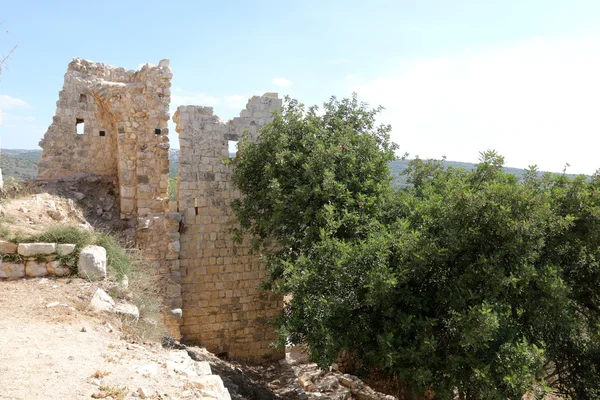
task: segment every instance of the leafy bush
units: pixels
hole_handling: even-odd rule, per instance
[[[519,398],[528,391],[540,394],[550,390],[578,399],[596,399],[600,393],[600,176],[570,178],[565,175],[540,174],[532,167],[521,181],[502,170],[503,157],[487,151],[474,171],[443,167],[439,162],[412,161],[405,175],[411,186],[395,192],[391,187],[388,166],[396,146],[389,142],[389,126],[375,126],[376,110],[370,110],[355,98],[325,103],[323,115],[288,98],[281,114],[265,127],[258,142],[240,141],[240,155],[232,160],[235,183],[244,196],[232,205],[240,222],[239,239],[250,232],[254,249],[262,254],[270,273],[266,287],[291,296],[279,321],[282,341],[307,344],[314,360],[326,367],[344,350],[349,351],[366,369],[375,368],[394,376],[415,394],[432,393],[439,399],[494,399]]]

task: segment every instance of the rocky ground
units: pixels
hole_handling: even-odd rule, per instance
[[[123,399],[149,398],[154,399],[231,399],[237,400],[304,399],[391,399],[374,392],[356,378],[333,371],[321,371],[296,349],[288,352],[286,360],[262,365],[250,365],[230,360],[221,360],[201,347],[188,347],[173,341],[159,343],[142,343],[121,320],[125,315],[95,311],[91,301],[99,288],[111,293],[116,283],[109,280],[94,282],[68,277],[64,278],[41,278],[0,281],[0,399],[71,399],[94,398]],[[110,232],[118,235],[125,246],[129,245],[136,231],[119,217],[119,210],[113,182],[98,177],[82,177],[68,181],[57,180],[26,182],[17,190],[6,194],[0,205],[0,232],[24,236],[39,233],[56,224],[73,225]]]
[[[336,372],[323,372],[298,353],[288,353],[287,360],[263,365],[250,365],[222,360],[200,347],[187,347],[173,341],[159,343],[140,343],[130,336],[123,334],[121,321],[115,314],[95,313],[90,308],[91,299],[98,288],[110,290],[108,282],[90,282],[76,278],[38,278],[0,282],[0,399],[71,399],[94,398],[123,399],[149,398],[154,399],[318,399],[384,399],[353,377]]]
[[[132,244],[135,232],[128,222],[120,219],[120,211],[114,182],[108,178],[95,176],[88,176],[66,180],[55,180],[27,181],[21,182],[17,188],[8,188],[0,208],[1,226],[14,234],[31,234],[41,232],[53,225],[74,225],[86,228],[92,227],[102,231],[117,234],[125,245]]]

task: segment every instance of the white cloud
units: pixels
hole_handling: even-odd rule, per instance
[[[25,101],[8,95],[0,95],[0,110],[7,110],[24,109],[31,108],[31,105]]]
[[[201,92],[194,93],[190,93],[183,91],[177,91],[178,94],[171,94],[171,108],[176,109],[180,105],[194,105],[209,106],[213,106],[218,103],[217,99],[213,96],[211,96]]]
[[[225,97],[225,100],[228,106],[228,107],[236,109],[241,109],[245,108],[246,105],[248,100],[247,98],[241,95],[237,94],[233,94],[233,95]]]
[[[276,86],[285,87],[292,85],[292,81],[282,77],[278,77],[280,78],[276,78],[272,79],[272,83],[276,85]]]
[[[358,74],[348,74],[345,78],[346,80],[351,81],[355,81],[359,78]]]
[[[358,92],[359,98],[375,106],[380,104],[386,107],[380,121],[393,124],[393,140],[400,144],[402,150],[425,157],[439,158],[445,154],[450,160],[476,161],[480,150],[495,149],[505,156],[507,165],[519,167],[536,164],[543,170],[560,171],[566,162],[571,164],[570,172],[593,173],[600,165],[598,150],[600,142],[600,38],[596,39],[545,40],[537,39],[484,50],[471,50],[455,56],[423,60],[398,68],[397,72],[360,85],[353,84],[348,90]]]
[[[3,112],[2,115],[2,120],[3,122],[24,121],[32,121],[36,120],[36,116],[32,116],[16,115],[11,113]]]

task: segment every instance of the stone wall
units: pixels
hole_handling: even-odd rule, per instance
[[[276,339],[274,327],[269,320],[279,314],[283,306],[282,298],[262,292],[258,288],[266,273],[264,266],[256,256],[249,255],[248,246],[234,245],[230,231],[234,224],[230,201],[241,194],[232,187],[230,167],[223,163],[223,159],[229,157],[228,142],[239,140],[241,134],[248,132],[250,138],[256,138],[260,128],[271,119],[270,109],[280,110],[281,103],[276,94],[269,93],[249,99],[246,109],[241,112],[240,116],[226,123],[221,122],[210,107],[192,106],[180,106],[174,116],[180,141],[180,153],[178,199],[178,209],[183,217],[180,258],[183,305],[183,319],[181,330],[184,340],[197,342],[216,353],[226,353],[230,356],[257,361],[284,357],[283,349],[274,349],[269,346]]]
[[[158,275],[164,307],[163,313],[167,327],[171,336],[177,339],[181,337],[179,328],[182,314],[182,300],[179,256],[180,244],[179,239],[180,235],[178,231],[181,215],[176,212],[168,212],[151,216],[142,217],[138,218],[138,227],[136,241],[142,257],[148,263],[147,267]]]
[[[67,256],[74,252],[76,246],[72,244],[40,243],[21,243],[17,244],[4,240],[0,240],[0,279],[18,279],[24,277],[40,277],[49,275],[56,276],[66,276],[70,274],[72,265],[68,265],[56,258]]]
[[[221,161],[228,156],[228,141],[237,141],[245,131],[251,139],[256,139],[260,129],[271,119],[270,110],[279,110],[283,102],[273,93],[253,97],[239,116],[226,123],[221,122],[208,107],[184,106],[178,109],[175,120],[180,137],[180,158],[177,209],[170,212],[167,192],[169,173],[169,148],[168,129],[171,74],[168,60],[161,61],[158,66],[146,65],[136,72],[75,58],[69,65],[53,121],[40,143],[43,150],[38,177],[42,179],[54,179],[85,175],[109,176],[118,182],[121,218],[132,222],[136,229],[136,245],[153,273],[157,274],[161,283],[161,296],[165,305],[165,320],[173,337],[200,343],[215,353],[227,353],[233,357],[257,361],[267,358],[283,358],[283,349],[274,349],[269,346],[276,337],[271,318],[278,315],[283,306],[282,298],[261,292],[258,288],[266,273],[263,264],[255,257],[250,256],[247,247],[235,245],[229,230],[235,225],[229,202],[240,195],[232,186],[230,168]],[[82,125],[86,128],[79,134],[76,129]]]
[[[122,219],[164,210],[168,181],[168,129],[171,75],[168,59],[161,61],[158,66],[145,65],[138,71],[127,70],[76,58],[69,64],[53,121],[39,144],[43,152],[38,168],[38,178],[58,178],[82,174],[94,174],[118,177]],[[81,135],[76,132],[83,127]]]

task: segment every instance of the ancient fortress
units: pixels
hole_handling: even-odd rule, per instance
[[[136,245],[161,279],[166,321],[172,336],[200,344],[215,353],[252,361],[281,358],[284,350],[269,346],[276,336],[270,319],[278,314],[283,306],[282,298],[260,291],[258,287],[266,273],[259,259],[248,254],[248,248],[233,243],[230,228],[235,226],[229,202],[240,195],[231,184],[231,168],[222,162],[228,155],[228,141],[237,141],[244,132],[255,139],[261,127],[271,119],[270,110],[279,110],[282,103],[274,93],[252,97],[239,117],[225,123],[213,114],[212,108],[193,105],[179,107],[173,117],[179,135],[180,153],[177,201],[169,202],[167,191],[169,175],[169,141],[168,132],[171,74],[168,60],[162,60],[158,66],[145,65],[137,72],[75,58],[69,65],[58,101],[56,115],[40,143],[43,153],[39,166],[39,179],[62,179],[90,175],[100,175],[114,178],[120,201],[120,217],[136,227]]]

